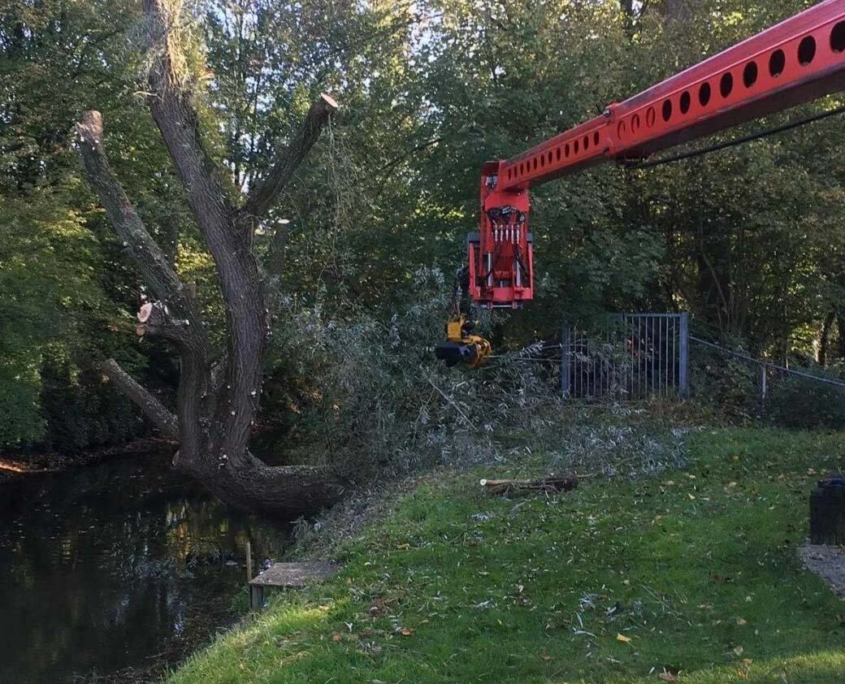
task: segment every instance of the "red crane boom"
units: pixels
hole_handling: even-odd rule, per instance
[[[532,242],[528,224],[530,187],[606,162],[638,160],[658,151],[845,89],[845,0],[826,0],[623,102],[609,105],[601,115],[507,160],[486,163],[482,169],[480,230],[469,237],[469,296],[481,306],[517,308],[534,296],[534,276]]]

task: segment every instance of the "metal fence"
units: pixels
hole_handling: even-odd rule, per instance
[[[561,370],[561,389],[564,397],[589,400],[608,400],[641,399],[653,396],[687,396],[689,388],[688,374],[689,362],[689,319],[687,313],[676,314],[642,313],[616,315],[604,329],[588,333],[566,324],[563,328]]]
[[[815,388],[834,388],[840,392],[845,392],[845,382],[836,377],[829,377],[822,368],[806,369],[784,366],[765,359],[756,358],[746,353],[729,349],[713,342],[690,335],[691,342],[725,359],[730,358],[735,359],[749,369],[756,378],[757,387],[756,398],[756,409],[760,418],[766,417],[767,409],[767,402],[772,394],[777,395],[788,382],[802,382],[804,386],[801,391],[804,405],[808,403]],[[813,406],[798,407],[793,405],[790,412],[797,415],[801,408],[813,410],[817,408]],[[742,381],[737,378],[737,385]]]

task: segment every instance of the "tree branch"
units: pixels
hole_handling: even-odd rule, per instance
[[[203,337],[201,322],[192,301],[186,296],[185,286],[181,282],[158,245],[146,229],[109,164],[103,147],[103,128],[102,115],[95,111],[87,111],[77,125],[78,145],[86,177],[102,204],[116,232],[144,279],[158,299],[179,311],[181,316],[189,321],[194,330],[194,337]]]
[[[173,316],[166,305],[160,301],[142,305],[137,315],[140,324],[136,328],[136,335],[141,336],[148,334],[158,336],[176,343],[182,350],[199,352],[202,357],[205,349],[196,347],[196,338],[188,320]]]
[[[167,409],[161,402],[123,370],[113,358],[101,363],[101,369],[104,375],[134,403],[135,403],[150,420],[164,435],[178,441],[179,437],[178,422],[176,416]]]
[[[277,154],[269,171],[265,177],[254,185],[240,213],[245,218],[259,219],[264,216],[319,138],[323,128],[339,107],[333,98],[325,93],[311,105],[297,136],[290,145]]]

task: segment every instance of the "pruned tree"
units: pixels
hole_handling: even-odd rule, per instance
[[[262,361],[271,318],[265,303],[267,281],[277,274],[262,271],[252,245],[254,232],[319,137],[338,105],[326,94],[312,104],[296,136],[286,148],[279,151],[266,175],[252,185],[243,201],[236,200],[224,180],[224,173],[204,146],[194,94],[182,71],[182,57],[174,32],[175,15],[167,0],[142,0],[150,37],[147,103],[180,178],[196,225],[215,265],[226,313],[225,350],[213,349],[193,289],[182,283],[165,254],[152,238],[108,163],[103,144],[103,121],[98,111],[85,112],[77,126],[79,150],[87,180],[95,191],[124,247],[155,298],[139,312],[138,334],[155,335],[171,342],[179,353],[181,368],[175,415],[110,359],[103,366],[103,373],[137,405],[160,431],[180,442],[173,465],[200,480],[213,494],[232,505],[274,515],[313,511],[332,503],[342,492],[342,484],[329,468],[310,466],[270,467],[249,452],[248,441],[259,406],[262,388]],[[275,251],[285,248],[282,237],[272,240],[268,264],[282,263]]]

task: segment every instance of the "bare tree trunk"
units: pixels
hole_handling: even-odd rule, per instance
[[[332,503],[343,493],[342,483],[327,467],[268,467],[248,451],[248,440],[261,400],[262,360],[269,323],[260,268],[252,247],[252,233],[318,139],[322,129],[338,107],[327,94],[315,101],[291,147],[280,151],[265,178],[256,182],[241,208],[235,205],[236,191],[222,180],[227,176],[205,150],[192,94],[178,70],[179,59],[169,33],[173,17],[166,0],[143,0],[152,36],[148,104],[186,193],[194,219],[215,264],[226,309],[226,349],[214,354],[192,289],[181,283],[169,260],[148,233],[110,167],[104,151],[102,118],[98,112],[86,112],[78,126],[79,150],[88,181],[98,195],[116,231],[156,300],[142,307],[139,317],[138,335],[157,335],[172,343],[180,355],[181,372],[175,416],[111,360],[104,365],[104,373],[135,402],[162,432],[178,438],[180,446],[174,465],[202,481],[210,491],[229,504],[274,515],[315,511]],[[212,361],[219,356],[225,360],[213,374]]]

